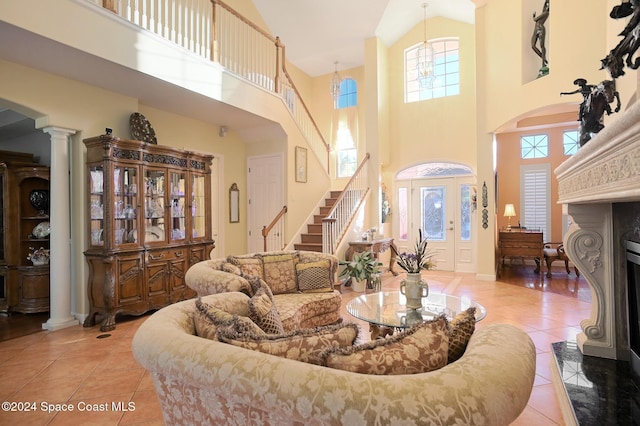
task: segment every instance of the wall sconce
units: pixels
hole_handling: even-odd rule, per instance
[[[219,130],[219,137],[225,137],[228,130],[229,129],[225,126],[221,126]]]
[[[506,204],[503,216],[508,218],[508,222],[507,231],[511,232],[511,228],[510,221],[511,217],[515,217],[516,215],[514,204]]]

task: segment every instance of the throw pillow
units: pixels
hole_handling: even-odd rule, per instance
[[[316,262],[300,263],[296,264],[297,281],[298,285],[298,290],[304,293],[327,292],[333,291],[333,286],[332,275],[330,269],[330,260],[322,260]]]
[[[359,373],[382,375],[391,375],[423,373],[444,367],[447,363],[449,336],[448,322],[443,315],[433,320],[418,324],[395,336],[348,348],[329,349],[323,352],[321,356],[328,367]]]
[[[236,266],[240,269],[243,274],[250,276],[257,276],[264,280],[264,272],[263,267],[262,260],[254,255],[248,255],[246,256],[228,256],[228,262]]]
[[[195,302],[196,309],[194,315],[194,323],[196,331],[196,335],[211,340],[216,339],[216,332],[219,327],[228,327],[240,333],[265,334],[249,317],[244,317],[229,313],[204,302],[198,297]]]
[[[249,334],[242,334],[229,328],[219,328],[217,334],[218,339],[223,342],[248,349],[286,358],[321,365],[322,361],[321,352],[329,348],[348,347],[352,346],[358,337],[359,329],[356,324],[339,324],[307,329],[302,329],[289,333],[278,335],[257,336]]]
[[[231,263],[227,262],[226,262],[222,265],[221,269],[225,272],[240,276],[242,275],[242,273],[241,269],[237,266]]]
[[[258,327],[266,333],[271,334],[282,334],[284,330],[281,319],[273,302],[273,298],[268,291],[268,287],[265,285],[258,288],[253,297],[250,298],[248,303],[249,313],[249,318],[258,325]]]
[[[464,353],[470,338],[474,331],[476,322],[475,315],[476,309],[475,307],[471,307],[457,315],[450,323],[450,329],[451,333],[449,343],[448,362],[451,363],[459,359]]]
[[[291,293],[297,291],[296,274],[295,266],[298,262],[298,258],[297,253],[287,253],[289,254],[257,255],[262,259],[264,274],[264,279],[274,294]]]

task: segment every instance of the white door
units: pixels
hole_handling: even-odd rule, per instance
[[[224,204],[221,194],[220,185],[223,180],[222,165],[222,161],[218,156],[214,156],[211,166],[211,198],[212,202],[211,211],[211,233],[215,246],[211,253],[211,258],[214,259],[220,258],[224,252],[222,237],[220,230],[220,220],[221,214],[220,209]]]
[[[399,234],[396,243],[400,250],[412,252],[419,237],[419,230],[422,230],[423,238],[428,238],[428,248],[433,255],[433,260],[436,264],[435,269],[449,271],[472,272],[476,270],[474,247],[475,234],[474,223],[475,208],[472,202],[474,183],[472,177],[460,177],[458,178],[424,179],[413,180],[398,185]]]
[[[413,247],[414,243],[418,238],[421,229],[423,237],[428,239],[428,248],[433,255],[432,259],[436,264],[437,270],[453,271],[455,266],[455,204],[456,200],[454,188],[454,183],[452,179],[434,179],[430,180],[413,180],[411,189],[412,197],[412,219],[413,226],[409,228],[410,242],[409,248]]]
[[[248,253],[264,251],[264,241],[262,235],[263,227],[269,225],[276,215],[283,208],[283,158],[281,154],[248,157],[248,205],[247,209],[248,217]]]

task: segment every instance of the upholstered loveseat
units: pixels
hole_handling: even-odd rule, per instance
[[[277,251],[271,252],[247,254],[203,261],[191,266],[185,276],[185,283],[201,296],[219,293],[236,291],[252,296],[253,292],[250,282],[250,277],[259,277],[268,285],[273,295],[273,300],[285,330],[294,330],[300,328],[308,328],[330,324],[340,321],[341,293],[334,289],[338,265],[337,257],[329,254],[306,251]]]
[[[165,423],[173,425],[209,424],[214,425],[380,425],[396,424],[417,425],[427,424],[450,425],[507,425],[517,418],[527,404],[535,375],[535,347],[526,333],[512,325],[500,324],[481,326],[473,333],[461,358],[439,369],[425,373],[400,375],[368,375],[321,366],[251,350],[196,335],[197,301],[189,300],[170,305],[156,312],[143,323],[137,331],[132,346],[134,357],[151,374],[163,412]],[[234,292],[202,297],[202,302],[222,308],[248,300],[248,296]]]

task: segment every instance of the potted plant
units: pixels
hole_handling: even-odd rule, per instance
[[[340,261],[339,264],[346,267],[341,272],[339,276],[342,277],[346,276],[352,278],[353,291],[362,292],[366,289],[366,282],[371,279],[374,275],[379,273],[379,267],[383,265],[375,258],[371,252],[364,252],[360,253],[355,253],[351,261]]]

